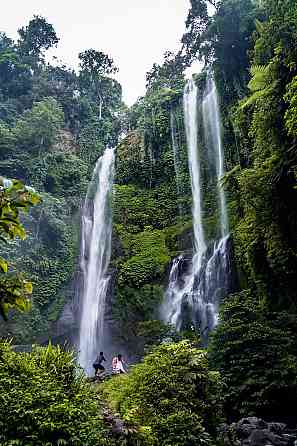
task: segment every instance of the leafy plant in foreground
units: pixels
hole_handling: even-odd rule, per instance
[[[39,202],[39,197],[33,189],[25,186],[20,182],[16,180],[8,180],[0,177],[0,237],[1,241],[7,243],[7,239],[14,239],[19,236],[22,240],[26,237],[26,233],[20,221],[19,217],[20,211],[28,212],[29,208]],[[7,312],[10,308],[16,308],[23,311],[29,308],[29,302],[28,297],[32,292],[32,284],[25,279],[21,273],[9,273],[9,263],[0,256],[0,313],[6,320]]]
[[[104,430],[100,412],[100,405],[95,393],[92,388],[78,371],[74,354],[50,345],[45,348],[35,347],[31,353],[15,353],[7,342],[0,342],[0,444],[43,445],[85,445],[100,446],[112,444]]]
[[[209,370],[206,352],[193,348],[187,340],[178,343],[164,344],[159,346],[146,356],[143,362],[133,367],[132,372],[126,376],[115,377],[104,385],[104,393],[112,406],[119,411],[126,422],[133,422],[138,428],[139,444],[165,446],[173,445],[177,446],[208,445],[213,444],[217,425],[221,420],[221,412],[222,402],[221,398],[222,384],[218,373]]]

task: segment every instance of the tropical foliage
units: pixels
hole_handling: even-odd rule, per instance
[[[73,353],[64,351],[59,347],[35,347],[31,353],[17,353],[13,351],[9,343],[0,342],[0,438],[1,444],[18,445],[101,445],[108,445],[112,444],[105,429],[99,412],[101,407],[94,391],[77,370]]]
[[[20,220],[20,211],[28,212],[29,208],[39,202],[39,197],[33,189],[25,186],[20,182],[16,180],[8,180],[1,177],[0,196],[0,238],[1,242],[9,245],[8,240],[13,240],[17,237],[23,239],[27,236],[25,230]],[[10,271],[11,267],[8,261],[1,257],[0,258],[0,313],[5,320],[9,309],[15,308],[22,311],[27,310],[30,306],[29,296],[32,292],[32,283],[27,280],[21,273]]]
[[[14,41],[1,32],[0,39],[0,173],[7,178],[16,178],[38,190],[42,198],[42,203],[21,220],[28,237],[20,244],[18,240],[3,249],[16,269],[24,271],[24,276],[9,276],[10,284],[5,297],[1,290],[1,304],[6,298],[7,306],[18,301],[18,308],[27,308],[27,294],[32,291],[30,283],[26,284],[25,276],[34,283],[32,298],[33,303],[31,311],[25,315],[11,314],[8,323],[0,326],[0,334],[10,333],[17,342],[30,342],[46,338],[51,334],[55,336],[52,326],[59,318],[66,301],[70,301],[79,246],[79,210],[94,163],[100,155],[106,144],[115,144],[120,130],[119,111],[122,107],[120,85],[108,76],[116,70],[113,62],[108,55],[93,49],[82,52],[79,56],[81,63],[79,74],[58,63],[56,67],[44,61],[46,51],[57,44],[59,40],[52,25],[42,17],[34,16],[28,25],[20,28],[18,41]],[[3,199],[18,188],[20,197],[29,198],[29,194],[15,181],[13,191],[1,191]],[[74,315],[69,325],[63,328],[67,333],[75,328],[76,320]],[[17,301],[14,293],[19,294]],[[2,275],[8,275],[3,270]],[[4,217],[11,218],[11,214]]]
[[[274,416],[295,414],[297,377],[296,319],[297,309],[297,184],[297,9],[296,0],[191,0],[179,52],[165,52],[163,63],[154,65],[147,74],[147,93],[129,109],[121,102],[121,86],[111,77],[117,70],[113,59],[98,49],[88,49],[79,54],[80,67],[77,73],[60,64],[54,66],[45,62],[45,52],[59,41],[52,25],[38,15],[20,30],[16,41],[0,33],[0,167],[2,176],[19,180],[0,180],[0,235],[2,246],[0,265],[0,313],[6,318],[10,309],[27,309],[33,283],[32,310],[25,314],[9,312],[9,322],[1,324],[0,335],[12,334],[16,342],[34,342],[57,336],[68,337],[77,332],[77,318],[71,313],[69,326],[56,329],[63,310],[70,310],[79,248],[79,210],[94,163],[106,146],[117,146],[116,174],[113,205],[114,226],[111,268],[115,280],[112,316],[116,323],[115,335],[125,340],[128,351],[138,358],[151,351],[127,376],[115,377],[103,386],[104,397],[132,429],[131,445],[168,445],[217,444],[216,431],[223,409],[228,418],[233,419],[243,415]],[[226,176],[221,180],[226,192],[238,292],[227,297],[221,309],[220,322],[211,339],[208,353],[185,341],[172,344],[183,336],[159,321],[158,309],[164,295],[172,259],[181,253],[192,255],[191,197],[183,116],[184,69],[197,59],[205,64],[201,74],[194,77],[201,100],[208,70],[213,71],[220,97]],[[84,444],[107,444],[95,394],[77,373],[72,355],[53,348],[35,350],[30,354],[17,354],[5,342],[0,347],[1,442],[9,444]],[[217,237],[218,213],[213,211],[215,182],[208,167],[205,141],[200,138],[202,188],[205,201],[203,216],[206,237],[211,241]],[[39,196],[24,184],[29,184],[40,192],[43,201],[20,218],[21,214],[39,201]],[[178,145],[179,156],[173,153],[173,145]],[[204,123],[199,119],[199,137]]]
[[[115,410],[119,410],[124,420],[133,423],[137,429],[137,434],[140,444],[165,446],[174,445],[178,446],[201,445],[205,444],[210,445],[215,444],[216,432],[216,427],[222,420],[222,401],[221,397],[222,385],[219,374],[209,369],[205,352],[192,347],[186,340],[179,343],[165,344],[158,347],[145,357],[143,363],[134,366],[129,375],[116,377],[104,385],[103,392]]]
[[[271,416],[279,414],[283,416],[293,414],[296,403],[297,371],[297,354],[296,332],[297,328],[295,317],[285,312],[275,313],[270,313],[267,304],[258,301],[251,292],[245,291],[229,297],[221,310],[221,318],[220,323],[212,338],[210,346],[210,362],[212,366],[218,367],[226,383],[226,411],[229,416],[250,415]]]

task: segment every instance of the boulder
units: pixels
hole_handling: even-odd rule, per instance
[[[270,445],[273,446],[285,446],[287,445],[287,441],[280,436],[277,435],[271,432],[267,429],[254,429],[248,439],[249,443],[250,446],[266,446]]]
[[[297,429],[289,429],[284,423],[276,422],[270,422],[268,423],[261,419],[256,417],[248,417],[242,419],[236,423],[232,423],[231,425],[224,424],[219,427],[219,437],[223,445],[228,446],[297,446]]]

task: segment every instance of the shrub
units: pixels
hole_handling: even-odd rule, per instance
[[[218,373],[209,370],[205,351],[194,349],[188,341],[183,341],[178,343],[164,344],[157,347],[149,354],[145,358],[143,362],[133,367],[132,372],[128,375],[116,377],[104,384],[104,394],[114,408],[119,411],[126,422],[135,422],[138,428],[138,433],[144,444],[163,446],[173,445],[178,446],[203,445],[212,444],[215,437],[216,427],[221,419],[221,381]]]
[[[35,347],[31,353],[15,353],[7,342],[0,342],[0,444],[43,445],[100,445],[112,444],[107,441],[99,411],[99,403],[93,390],[77,370],[73,353],[62,351],[60,347]]]
[[[218,369],[226,381],[226,412],[232,417],[257,415],[262,417],[267,416],[285,416],[294,413],[297,402],[297,362],[296,339],[296,322],[293,315],[291,316],[285,313],[271,313],[265,303],[257,301],[250,291],[244,291],[230,296],[222,307],[220,315],[220,323],[213,335],[209,348],[211,366]]]

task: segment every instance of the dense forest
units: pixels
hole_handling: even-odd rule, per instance
[[[121,85],[113,78],[118,69],[111,56],[96,49],[87,49],[79,54],[79,70],[69,69],[59,61],[49,63],[45,53],[60,41],[52,25],[44,18],[36,15],[19,31],[17,41],[0,32],[0,242],[2,248],[0,266],[0,445],[128,445],[167,446],[216,445],[293,446],[297,440],[297,295],[297,3],[293,0],[191,0],[179,51],[165,53],[162,65],[155,64],[146,75],[146,94],[129,108],[123,103]],[[106,195],[106,205],[112,208],[111,253],[104,255],[109,279],[102,313],[105,339],[104,350],[109,354],[119,348],[133,364],[127,373],[97,382],[87,378],[77,363],[83,306],[82,279],[86,274],[84,265],[92,259],[91,247],[84,251],[84,232],[89,201],[96,211],[96,190],[103,186],[96,174],[104,169],[104,152],[112,149],[116,153],[111,196]],[[193,318],[191,305],[182,298],[178,323],[161,315],[169,295],[175,270],[181,290],[195,266],[196,214],[193,187],[196,165],[189,161],[189,130],[185,124],[189,84],[184,73],[196,60],[201,61],[202,71],[193,75],[192,88],[196,95],[197,129],[194,141],[199,148],[200,222],[206,246],[201,256],[199,278],[207,276],[208,266],[220,249],[220,239],[225,241],[228,280],[216,290],[219,306],[218,321],[210,328],[197,314]],[[218,100],[221,144],[224,149],[223,175],[220,179],[213,153],[209,148],[210,130],[205,123],[207,94],[214,83]],[[228,216],[228,229],[222,229],[222,205]],[[194,276],[193,288],[200,289]]]

